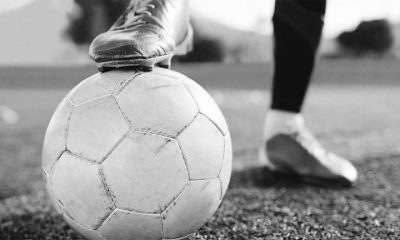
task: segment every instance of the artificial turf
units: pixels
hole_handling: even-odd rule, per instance
[[[218,211],[212,219],[189,239],[400,239],[400,174],[400,88],[398,62],[369,61],[365,62],[322,62],[316,76],[318,83],[312,87],[304,111],[308,125],[327,148],[353,161],[359,170],[359,180],[354,188],[325,188],[304,185],[295,177],[274,173],[257,166],[257,149],[261,141],[263,119],[269,98],[265,91],[261,90],[270,69],[265,70],[261,65],[239,66],[227,66],[195,65],[178,68],[186,74],[205,79],[203,83],[221,106],[230,127],[234,148],[234,169],[230,187]],[[15,126],[0,125],[0,239],[83,239],[72,230],[52,208],[44,189],[40,169],[40,158],[41,146],[46,125],[56,105],[70,87],[94,69],[85,69],[80,72],[64,69],[7,69],[0,74],[0,104],[8,104],[19,112],[22,120]],[[246,81],[237,81],[242,75],[247,76]],[[21,84],[31,79],[30,84]]]

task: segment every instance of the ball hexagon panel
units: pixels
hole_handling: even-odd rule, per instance
[[[155,73],[151,72],[141,74],[135,77],[116,97],[122,109],[132,124],[135,129],[146,132],[150,132],[170,136],[175,136],[187,125],[191,122],[198,112],[197,106],[192,97],[185,87],[178,80]]]
[[[186,77],[182,77],[182,82],[187,88],[190,92],[197,103],[200,112],[212,120],[218,127],[224,135],[228,134],[229,130],[225,119],[223,115],[218,106],[213,99],[206,90],[203,89],[200,85]]]
[[[75,108],[70,121],[67,142],[67,149],[75,154],[94,161],[101,162],[103,159],[124,136],[128,132],[129,127],[120,110],[116,101],[113,97],[107,97],[86,103]]]
[[[87,238],[91,240],[107,240],[96,230],[92,230],[85,227],[77,223],[70,218],[66,215],[64,214],[63,216],[67,223],[75,230]]]
[[[191,124],[187,128],[182,131],[178,137],[178,140],[188,167],[190,180],[201,179],[216,178],[220,171],[222,165],[224,152],[224,137],[218,128],[207,118],[200,113]]]
[[[225,149],[224,158],[220,174],[219,173],[219,178],[221,182],[222,187],[221,196],[221,200],[224,195],[225,194],[229,184],[231,176],[232,168],[232,143],[230,135],[228,134],[225,138]]]
[[[162,213],[163,219],[164,238],[171,239],[182,238],[192,233],[202,226],[206,220],[214,214],[218,207],[220,202],[220,184],[218,179],[191,181],[190,183],[180,196]]]
[[[50,179],[52,183],[51,186],[58,186],[56,187],[51,187],[55,197],[61,203],[64,213],[72,218],[77,223],[89,229],[95,228],[113,209],[113,205],[112,201],[107,194],[102,181],[98,165],[94,164],[65,152],[56,163],[51,174]]]
[[[115,201],[118,208],[145,213],[161,213],[167,206],[183,189],[188,182],[189,178],[186,165],[177,143],[175,140],[149,134],[145,134],[133,132],[128,135],[114,150],[103,163],[102,166],[105,178],[112,193],[115,197]]]
[[[105,97],[110,95],[116,92],[124,86],[124,84],[135,76],[135,72],[123,70],[116,70],[103,73],[99,73],[92,76],[88,78],[81,82],[78,86],[74,88],[68,96],[71,102],[75,105],[79,105],[86,102],[99,98]]]
[[[127,240],[131,239],[150,240],[158,240],[162,239],[162,225],[161,218],[160,214],[142,214],[124,210],[116,209],[110,216],[102,225],[98,230],[107,240]]]
[[[49,174],[51,173],[51,168],[60,156],[66,149],[66,135],[70,117],[73,111],[73,107],[65,98],[59,105],[56,110],[47,128],[46,134],[43,146],[42,157],[42,165],[44,170]]]

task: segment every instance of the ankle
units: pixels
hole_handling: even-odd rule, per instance
[[[270,109],[267,114],[266,116],[264,128],[264,132],[263,139],[267,140],[276,135],[280,133],[286,132],[288,129],[293,128],[297,128],[303,126],[304,126],[304,119],[301,113],[292,112],[281,110],[274,109]]]

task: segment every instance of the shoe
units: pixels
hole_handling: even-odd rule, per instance
[[[286,130],[273,136],[266,141],[265,146],[260,148],[260,161],[271,170],[298,175],[306,183],[327,187],[348,187],[353,186],[357,178],[357,169],[347,160],[327,151],[304,126],[294,128],[289,126]]]
[[[108,31],[96,37],[91,44],[89,54],[96,63],[98,68],[101,72],[116,68],[131,67],[146,71],[150,71],[156,66],[170,68],[171,62],[173,55],[183,55],[192,50],[193,31],[189,21],[188,5],[187,0],[133,0],[127,9]]]

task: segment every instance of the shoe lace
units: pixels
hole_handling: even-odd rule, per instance
[[[158,25],[162,28],[162,25],[159,20],[152,14],[151,10],[156,8],[157,4],[164,6],[166,5],[166,1],[160,0],[139,0],[137,1],[132,1],[131,3],[122,15],[116,21],[111,28],[115,30],[125,29],[134,25],[144,24],[150,22]],[[131,24],[126,24],[128,22]]]

